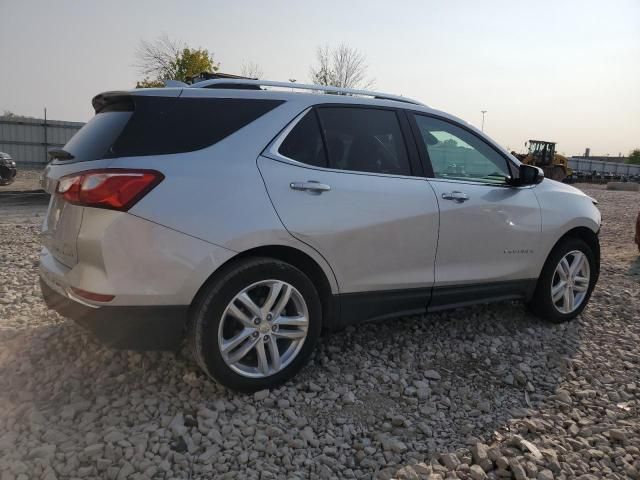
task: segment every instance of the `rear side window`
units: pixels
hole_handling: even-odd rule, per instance
[[[64,149],[81,161],[118,157],[172,154],[198,150],[214,144],[242,128],[282,103],[277,100],[216,98],[183,98],[140,96],[132,96],[134,102],[133,111],[110,111],[105,107],[68,142]]]
[[[395,112],[391,110],[369,108],[337,107],[320,107],[318,112],[326,143],[330,168],[345,170],[398,175],[411,175],[407,151],[399,122]]]
[[[279,105],[283,101],[271,100],[220,98],[210,99],[153,97],[139,96],[135,98],[135,111],[127,125],[107,154],[111,157],[171,154],[198,150],[216,143],[250,123]]]
[[[327,162],[326,155],[316,114],[312,109],[298,122],[285,139],[281,145],[278,151],[281,155],[309,165],[321,167],[327,167]]]

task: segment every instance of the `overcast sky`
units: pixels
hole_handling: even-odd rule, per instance
[[[45,106],[51,119],[86,121],[91,115],[90,99],[100,91],[131,88],[140,77],[133,65],[139,39],[151,40],[164,33],[191,46],[208,48],[220,63],[222,72],[238,73],[244,61],[258,62],[268,79],[307,81],[317,45],[345,43],[365,53],[377,90],[410,96],[480,126],[482,109],[487,111],[485,130],[501,144],[518,151],[529,137],[556,141],[560,152],[577,155],[590,146],[593,154],[624,154],[640,145],[640,0],[540,0],[533,2],[506,0],[470,0],[397,2],[372,0],[307,2],[299,1],[73,1],[0,0],[0,110],[40,117]]]

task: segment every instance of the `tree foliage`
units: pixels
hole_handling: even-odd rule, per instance
[[[342,88],[348,88],[365,89],[371,87],[374,83],[373,79],[368,77],[368,67],[365,55],[359,51],[343,43],[334,48],[327,46],[318,47],[316,54],[316,64],[310,68],[310,73],[313,83],[321,85],[334,86]]]
[[[242,76],[254,79],[262,79],[264,74],[262,68],[257,63],[249,61],[243,64],[241,68],[241,74]]]
[[[640,165],[640,149],[633,149],[629,154],[627,161],[627,163],[636,165]]]
[[[185,81],[188,77],[199,74],[203,72],[216,72],[219,68],[219,64],[215,62],[211,54],[205,49],[192,49],[185,47],[178,56],[175,62],[175,80]]]
[[[0,117],[4,118],[13,119],[32,119],[36,117],[17,114],[13,112],[8,110],[4,110],[4,111],[0,116]]]
[[[151,80],[147,78],[144,79],[136,82],[136,87],[134,88],[160,88],[164,86],[164,84],[162,80]]]
[[[141,40],[136,55],[138,72],[145,78],[137,83],[136,88],[158,87],[163,85],[163,80],[173,80],[186,81],[188,77],[197,75],[203,72],[214,72],[219,69],[219,65],[208,50],[200,48],[190,48],[183,43],[172,40],[165,34],[152,41]]]

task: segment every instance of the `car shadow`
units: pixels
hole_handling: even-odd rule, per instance
[[[338,333],[326,338],[320,351],[326,368],[335,367],[341,374],[368,379],[356,388],[366,397],[365,409],[352,409],[357,420],[373,416],[390,420],[396,415],[414,417],[388,432],[392,435],[421,443],[418,447],[429,454],[444,448],[454,448],[480,440],[488,440],[500,427],[553,394],[570,367],[572,357],[580,345],[581,322],[556,325],[546,323],[527,313],[521,304],[513,303],[475,306],[421,317],[414,317],[354,328],[350,336]],[[370,374],[358,373],[364,367]],[[357,344],[359,353],[351,354]],[[311,413],[315,415],[324,415],[319,411]],[[436,432],[447,432],[442,437]],[[341,412],[332,412],[335,418]],[[420,388],[428,390],[418,394]]]

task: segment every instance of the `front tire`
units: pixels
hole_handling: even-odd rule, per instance
[[[528,306],[531,311],[538,316],[553,323],[559,323],[571,320],[580,314],[588,303],[598,277],[598,267],[595,254],[586,242],[578,238],[565,238],[552,251],[546,261],[538,281],[534,295]]]
[[[190,323],[189,342],[195,359],[208,376],[227,387],[238,391],[249,392],[275,387],[287,381],[308,361],[320,335],[322,314],[319,296],[311,280],[302,272],[288,263],[269,258],[256,258],[239,261],[224,269],[212,283],[207,286],[194,305]]]

